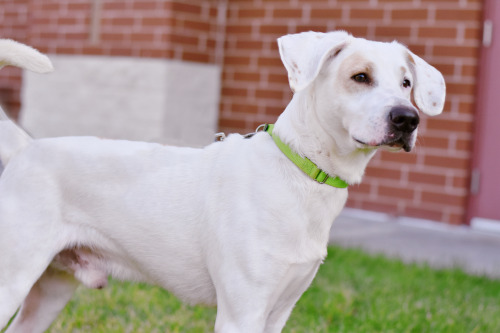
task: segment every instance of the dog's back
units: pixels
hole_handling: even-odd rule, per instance
[[[0,173],[2,173],[3,169],[14,155],[28,145],[31,140],[30,136],[7,117],[5,113],[0,109]]]

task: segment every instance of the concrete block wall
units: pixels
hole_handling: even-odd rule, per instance
[[[218,120],[218,107],[220,95],[220,69],[215,65],[154,58],[146,58],[115,56],[63,55],[59,54],[50,56],[54,66],[57,70],[49,75],[42,75],[26,71],[23,76],[22,99],[22,111],[19,118],[20,122],[29,133],[38,138],[45,137],[80,135],[91,135],[115,139],[123,139],[156,142],[174,145],[202,147],[213,142]]]

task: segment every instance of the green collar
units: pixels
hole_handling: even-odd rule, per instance
[[[296,153],[291,150],[289,146],[282,142],[278,136],[272,133],[274,126],[273,124],[265,124],[264,127],[264,131],[270,134],[276,144],[281,151],[296,165],[311,178],[322,184],[326,184],[338,188],[344,188],[348,187],[348,183],[338,177],[331,177],[325,172],[320,169],[311,161],[306,157],[302,157]]]

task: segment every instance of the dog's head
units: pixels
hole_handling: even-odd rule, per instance
[[[410,151],[415,144],[419,119],[418,110],[429,115],[436,115],[442,112],[445,98],[445,85],[443,77],[440,72],[397,42],[388,43],[376,42],[354,37],[342,31],[326,33],[308,32],[283,36],[278,41],[281,58],[288,72],[290,86],[296,95],[305,92],[314,99],[316,118],[321,128],[336,141],[338,147],[345,149],[371,149],[385,147],[391,150],[401,150]],[[412,105],[412,98],[416,106]]]

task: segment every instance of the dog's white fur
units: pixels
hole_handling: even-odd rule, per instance
[[[5,168],[0,179],[0,327],[4,326],[21,304],[21,308],[8,332],[40,332],[46,329],[68,301],[79,282],[93,288],[106,286],[108,274],[119,279],[142,281],[162,286],[187,302],[217,304],[218,310],[215,328],[216,332],[280,332],[297,300],[310,284],[325,256],[330,227],[347,199],[347,189],[335,188],[313,181],[286,158],[267,133],[258,133],[249,140],[237,134],[201,149],[167,147],[158,144],[101,139],[92,137],[70,137],[33,140],[4,116],[0,122],[0,157]],[[412,110],[411,93],[420,110],[433,116],[443,109],[445,91],[444,79],[439,72],[398,43],[379,43],[353,37],[344,32],[318,33],[308,32],[279,38],[279,49],[295,95],[275,125],[275,133],[295,151],[308,157],[329,174],[338,176],[351,184],[360,182],[366,165],[378,147],[387,145],[389,150],[400,150],[404,143],[410,148],[415,144],[416,130],[397,142],[392,142],[388,114],[395,106]],[[45,58],[34,50],[5,42],[0,42],[0,61],[46,72],[52,68]],[[371,82],[357,82],[352,78],[359,73],[369,74]],[[403,80],[410,80],[412,87],[403,86]]]

